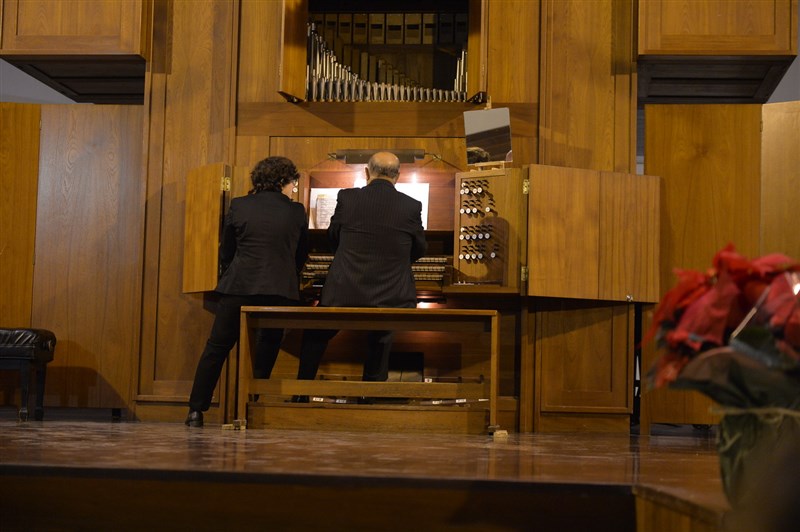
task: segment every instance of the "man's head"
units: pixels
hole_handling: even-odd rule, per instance
[[[396,182],[399,176],[400,166],[400,162],[396,155],[390,152],[383,151],[375,153],[369,160],[367,171],[368,179],[382,178],[391,180],[392,182]]]

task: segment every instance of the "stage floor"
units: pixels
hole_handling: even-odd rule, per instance
[[[18,422],[0,420],[0,472],[4,476],[33,479],[66,478],[132,478],[150,481],[167,480],[193,482],[210,480],[233,483],[321,483],[366,486],[404,481],[409,486],[477,485],[518,486],[578,486],[600,490],[625,490],[657,500],[669,500],[706,521],[717,522],[729,507],[722,491],[714,433],[702,430],[674,431],[678,435],[556,434],[510,434],[505,438],[478,435],[396,434],[353,432],[321,432],[282,430],[230,430],[211,424],[199,430],[172,423],[70,421]],[[4,481],[3,491],[14,489]]]

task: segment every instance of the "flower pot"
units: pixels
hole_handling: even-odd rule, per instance
[[[737,518],[730,520],[737,523],[736,531],[743,525],[753,530],[791,530],[798,522],[798,499],[800,491],[800,411],[777,408],[726,409],[720,422],[718,447],[723,488]],[[784,528],[781,524],[789,524],[790,528]]]

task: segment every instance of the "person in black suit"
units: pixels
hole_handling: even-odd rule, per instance
[[[421,203],[395,189],[400,167],[399,159],[391,152],[378,152],[371,157],[367,169],[367,185],[362,188],[340,190],[338,194],[336,207],[327,231],[334,250],[334,257],[321,292],[320,306],[412,308],[416,306],[416,288],[411,266],[414,261],[423,256],[427,248],[421,218]],[[371,331],[368,335],[368,351],[361,378],[366,381],[385,381],[388,377],[388,361],[393,331]],[[307,330],[303,333],[298,379],[311,380],[315,378],[322,357],[330,339],[337,334],[338,330]],[[295,397],[295,401],[304,401],[303,397]]]
[[[233,199],[225,219],[220,247],[220,262],[223,273],[216,288],[220,296],[212,329],[198,364],[189,401],[189,413],[185,423],[189,426],[199,427],[203,426],[203,412],[208,409],[225,360],[238,339],[240,330],[240,307],[245,305],[264,306],[298,305],[299,295],[298,276],[308,257],[308,224],[304,206],[290,199],[299,176],[295,165],[288,158],[273,156],[260,161],[251,172],[252,190],[245,196]],[[278,354],[284,331],[280,329],[259,329],[254,362],[254,377],[269,378]]]

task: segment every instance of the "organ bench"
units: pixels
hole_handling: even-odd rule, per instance
[[[320,307],[268,307],[246,306],[241,309],[242,314],[239,350],[237,404],[236,418],[247,419],[249,397],[259,394],[293,396],[298,395],[385,398],[410,398],[432,404],[445,401],[457,405],[459,401],[480,401],[488,404],[488,423],[483,426],[483,432],[492,432],[499,428],[497,424],[499,326],[499,315],[497,310],[402,308]],[[370,382],[347,380],[256,379],[253,375],[252,354],[254,350],[257,328],[365,330],[422,331],[442,331],[462,334],[479,332],[488,336],[485,360],[486,373],[479,382]]]

